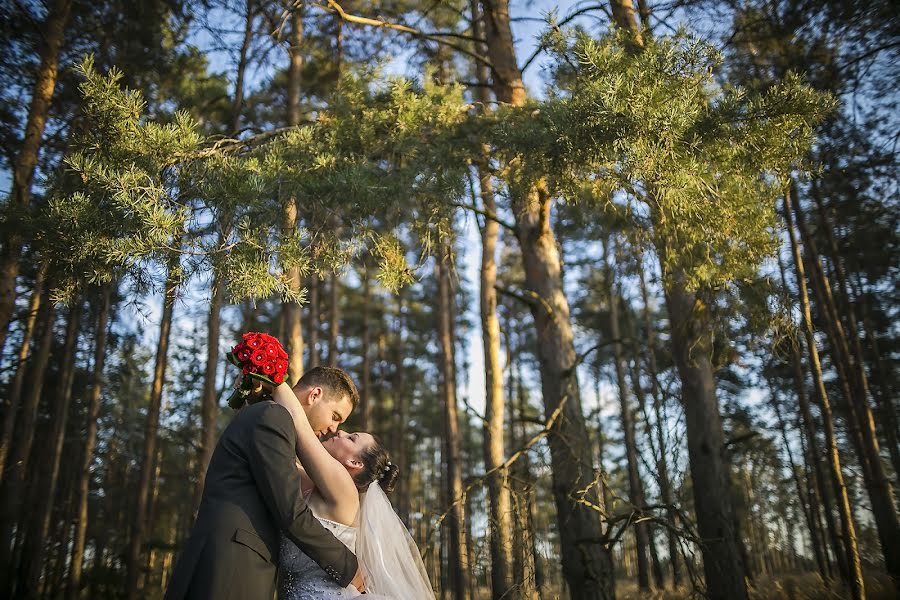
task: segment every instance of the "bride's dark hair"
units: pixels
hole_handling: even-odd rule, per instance
[[[363,464],[362,470],[355,475],[354,480],[358,489],[364,491],[374,482],[378,482],[384,492],[389,493],[394,489],[399,475],[399,467],[391,461],[389,454],[379,438],[373,435],[374,443],[360,453],[359,459]]]

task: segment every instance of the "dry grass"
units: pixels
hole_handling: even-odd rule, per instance
[[[821,578],[816,573],[797,573],[799,574],[782,575],[774,578],[760,577],[751,587],[750,600],[838,600],[850,597],[848,591],[838,586],[827,588]],[[617,599],[622,600],[691,600],[704,598],[701,594],[693,593],[687,589],[656,591],[648,593],[640,592],[634,582],[622,582],[617,585]],[[895,600],[897,596],[888,577],[882,573],[866,573],[866,600]]]

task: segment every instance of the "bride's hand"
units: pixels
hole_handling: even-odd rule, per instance
[[[252,392],[257,395],[264,392],[270,394],[274,394],[276,386],[270,383],[254,379],[253,384]],[[285,382],[280,385],[287,385]]]

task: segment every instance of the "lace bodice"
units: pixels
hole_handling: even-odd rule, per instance
[[[278,600],[350,599],[359,597],[359,593],[351,585],[343,589],[327,575],[324,570],[285,536],[282,535],[279,564],[280,569]],[[316,516],[323,526],[352,551],[356,550],[357,528],[349,526]]]

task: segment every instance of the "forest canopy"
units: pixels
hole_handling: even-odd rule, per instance
[[[246,331],[269,332],[287,348],[289,384],[320,364],[344,369],[359,388],[359,403],[341,429],[375,433],[399,471],[392,506],[418,545],[435,595],[460,600],[483,598],[891,598],[900,588],[897,280],[900,248],[896,90],[900,19],[891,3],[787,0],[431,1],[107,0],[0,0],[0,420],[0,587],[10,598],[162,598],[191,531],[213,450],[235,413],[225,402],[241,373],[225,357]]]

